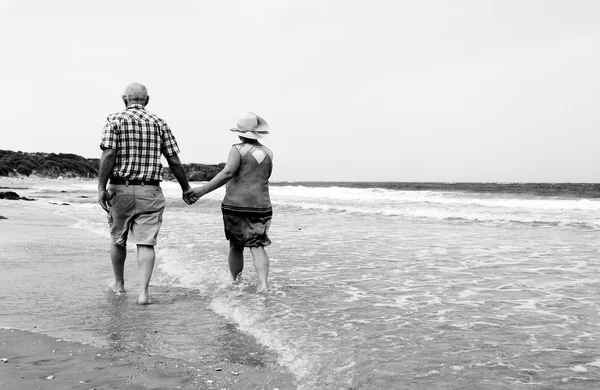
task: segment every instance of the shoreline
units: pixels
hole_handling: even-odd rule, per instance
[[[290,378],[279,373],[268,373],[254,368],[250,369],[239,364],[198,364],[179,359],[128,351],[111,351],[85,344],[59,339],[43,334],[11,329],[0,329],[0,382],[3,390],[34,389],[210,389],[295,389]]]
[[[175,359],[124,352],[112,352],[92,346],[74,342],[68,342],[42,334],[12,329],[0,329],[0,346],[3,362],[0,366],[1,385],[3,389],[41,388],[45,389],[110,388],[174,388],[195,388],[200,378],[200,372],[196,373],[195,368]]]
[[[35,323],[35,316],[32,321],[19,322],[18,318],[13,315],[0,320],[0,360],[0,376],[0,387],[4,390],[32,388],[37,389],[276,389],[296,389],[295,377],[281,365],[264,367],[230,361],[226,359],[203,361],[203,350],[198,351],[199,361],[192,362],[176,358],[147,354],[142,351],[117,350],[108,346],[98,346],[82,342],[78,336],[58,338],[53,336],[61,333]],[[64,270],[52,268],[61,261],[89,262],[90,266],[99,267],[103,273],[79,274],[75,271],[65,276],[78,278],[80,282],[91,287],[91,306],[97,298],[99,304],[106,304],[106,292],[101,289],[111,272],[106,238],[74,226],[72,218],[55,214],[45,207],[38,207],[29,201],[0,199],[0,251],[0,266],[7,271],[2,274],[4,289],[11,283],[20,287],[9,294],[5,291],[5,302],[13,307],[32,289],[39,295],[40,315],[53,315],[43,312],[44,305],[59,298],[67,304],[82,297],[68,295],[54,279],[64,275]],[[38,285],[29,284],[31,266],[39,272],[41,267],[56,273]],[[19,180],[18,186],[13,187],[20,196],[19,187],[24,190],[31,184],[40,183]],[[37,201],[51,201],[52,197],[45,196]],[[16,185],[0,180],[0,186]],[[96,319],[97,326],[101,326],[101,319]],[[134,260],[129,266],[137,267]],[[137,312],[132,312],[131,316],[137,316]],[[201,327],[194,331],[203,332]],[[69,207],[57,205],[51,207]]]

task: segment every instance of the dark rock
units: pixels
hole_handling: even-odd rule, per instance
[[[0,199],[15,200],[35,201],[37,199],[33,199],[25,197],[21,197],[16,193],[12,191],[8,191],[6,192],[0,192]]]
[[[207,177],[208,177],[207,173],[203,172],[199,171],[201,172],[192,172],[187,174],[187,177],[189,181],[207,181]]]
[[[15,200],[19,200],[20,198],[20,197],[17,193],[10,191],[6,191],[8,192],[0,192],[0,199]]]
[[[192,163],[190,164],[183,164],[187,179],[190,181],[209,181],[217,175],[224,167],[226,163],[222,163],[214,165],[204,164]],[[164,167],[163,180],[176,180],[169,167]]]
[[[9,219],[5,217],[0,215],[0,220],[5,219]]]

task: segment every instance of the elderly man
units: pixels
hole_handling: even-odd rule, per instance
[[[102,151],[98,184],[98,200],[103,209],[107,211],[112,241],[111,250],[111,258],[115,279],[110,286],[113,292],[120,294],[124,293],[124,266],[127,252],[126,245],[129,235],[137,245],[137,257],[140,274],[140,282],[138,304],[149,304],[148,288],[155,261],[155,246],[161,224],[165,201],[160,185],[162,177],[161,155],[164,155],[171,170],[181,186],[184,202],[189,203],[188,197],[193,194],[178,156],[179,150],[177,143],[166,121],[144,109],[150,100],[146,87],[138,83],[134,83],[126,87],[123,97],[126,109],[120,112],[109,115],[103,131],[100,147]]]

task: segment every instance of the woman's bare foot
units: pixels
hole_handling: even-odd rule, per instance
[[[266,283],[264,284],[259,284],[257,287],[257,293],[262,293],[266,292],[268,287]]]
[[[147,291],[140,291],[137,302],[137,304],[142,305],[146,305],[150,304],[150,302],[149,295]]]
[[[232,284],[236,285],[241,283],[242,281],[242,273],[241,270],[238,274],[233,277],[233,279]]]
[[[124,286],[124,281],[120,281],[112,280],[113,281],[108,281],[107,283],[109,290],[110,290],[117,295],[121,295],[125,293],[126,292]]]

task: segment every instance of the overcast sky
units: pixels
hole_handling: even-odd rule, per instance
[[[421,181],[600,182],[600,1],[563,0],[424,0],[355,0],[123,1],[0,0],[0,105],[1,149],[29,152],[60,152],[98,158],[100,137],[107,114],[123,109],[120,97],[126,84],[136,81],[147,85],[151,98],[148,109],[167,120],[178,141],[183,163],[224,163],[230,146],[238,139],[226,129],[234,126],[239,113],[252,110],[270,123],[271,135],[263,141],[275,153],[273,180],[348,181]]]

